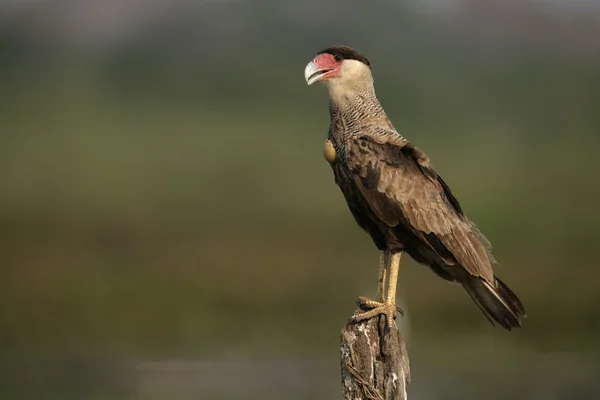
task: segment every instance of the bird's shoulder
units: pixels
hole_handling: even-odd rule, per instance
[[[437,174],[431,165],[429,157],[420,149],[398,134],[381,129],[368,135],[357,135],[346,140],[346,147],[347,161],[350,168],[355,172],[362,176],[367,175],[369,169],[376,168],[387,168],[391,170],[401,169],[404,172],[420,172],[426,177],[437,179]]]
[[[411,202],[413,207],[423,207],[428,208],[448,205],[451,210],[459,216],[463,216],[463,212],[458,201],[454,196],[449,187],[433,167],[429,158],[426,153],[397,133],[388,131],[365,135],[358,135],[348,140],[346,144],[346,155],[348,167],[359,184],[366,190],[374,190],[382,193],[391,200],[403,203]]]

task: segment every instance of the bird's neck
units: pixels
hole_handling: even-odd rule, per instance
[[[376,96],[372,81],[360,84],[356,84],[351,87],[344,87],[341,85],[328,85],[330,101],[330,112],[331,124],[330,135],[337,139],[341,139],[359,135],[369,126],[377,125],[386,128],[394,129],[384,110]]]

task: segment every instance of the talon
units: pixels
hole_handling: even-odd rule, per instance
[[[398,311],[403,315],[403,311],[394,304],[388,303],[383,303],[372,300],[362,296],[357,299],[357,305],[364,311],[356,313],[350,318],[350,322],[361,322],[383,314],[386,316],[388,325],[391,327]]]
[[[399,313],[401,317],[404,317],[404,313],[403,309],[399,308],[401,307],[396,307],[397,312]]]

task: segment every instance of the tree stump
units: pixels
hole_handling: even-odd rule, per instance
[[[387,327],[385,315],[358,323],[349,323],[341,330],[341,367],[343,400],[407,400],[407,387],[410,381],[410,374],[409,363],[404,336],[398,331],[395,322],[391,328]]]

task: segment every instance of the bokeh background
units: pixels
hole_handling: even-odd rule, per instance
[[[427,152],[468,213],[495,246],[499,274],[522,298],[530,313],[521,331],[507,332],[488,323],[463,290],[439,280],[430,270],[404,258],[398,293],[406,315],[399,324],[408,339],[413,377],[409,399],[567,399],[600,397],[598,245],[600,226],[600,5],[598,1],[555,0],[267,1],[103,0],[8,0],[0,2],[0,393],[2,399],[339,399],[339,331],[353,312],[357,295],[375,295],[378,255],[367,235],[356,227],[321,152],[329,121],[325,89],[305,86],[303,68],[319,49],[334,44],[351,45],[371,58],[379,97],[399,132]]]

